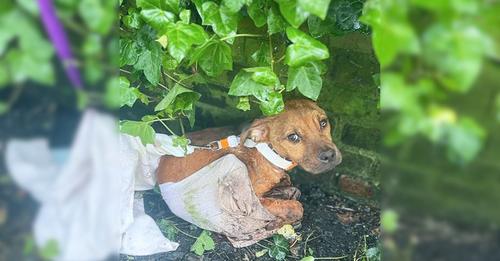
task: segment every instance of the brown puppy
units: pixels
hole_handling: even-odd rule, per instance
[[[316,174],[328,171],[332,169],[341,162],[341,155],[336,146],[332,141],[330,124],[324,111],[313,102],[308,100],[294,100],[286,102],[285,111],[275,116],[255,120],[248,129],[240,135],[242,141],[249,138],[258,143],[267,143],[282,157],[297,163],[303,169],[311,173]],[[262,204],[269,212],[277,217],[278,221],[268,226],[270,230],[286,224],[292,224],[302,219],[303,211],[302,204],[296,200],[301,193],[295,188],[291,186],[290,179],[286,172],[271,163],[259,153],[256,149],[240,146],[236,148],[223,149],[218,151],[204,150],[196,150],[191,154],[181,158],[169,156],[163,156],[160,162],[157,175],[158,183],[177,182],[189,176],[215,160],[227,154],[234,154],[246,165],[253,188],[256,194],[260,199]],[[214,138],[213,131],[206,131],[207,136]],[[192,137],[201,136],[199,132]]]

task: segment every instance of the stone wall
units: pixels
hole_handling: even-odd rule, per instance
[[[379,66],[370,44],[371,40],[368,35],[357,33],[352,33],[345,36],[337,37],[331,36],[328,41],[331,57],[328,62],[328,72],[324,79],[323,88],[318,102],[320,106],[326,110],[333,126],[333,134],[334,141],[341,151],[343,158],[342,163],[335,169],[327,174],[313,175],[297,171],[293,174],[295,182],[319,185],[325,192],[332,193],[340,191],[357,197],[374,199],[379,190],[380,169],[380,160],[377,153],[381,140],[381,133],[377,126],[380,118],[379,105],[380,92],[375,80],[379,72]]]

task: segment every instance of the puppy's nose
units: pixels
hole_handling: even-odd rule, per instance
[[[323,163],[328,163],[332,161],[334,159],[335,155],[335,150],[331,149],[329,149],[327,150],[321,151],[318,155],[318,159]]]

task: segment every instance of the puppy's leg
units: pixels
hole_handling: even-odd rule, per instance
[[[276,187],[272,189],[264,194],[264,197],[269,198],[281,199],[298,200],[301,194],[300,190],[298,188],[291,186],[285,186],[281,187]]]
[[[262,205],[272,214],[277,217],[276,221],[269,224],[266,229],[270,230],[281,227],[283,225],[288,224],[292,224],[296,222],[301,220],[303,216],[303,208],[301,203],[295,200],[285,200],[269,198],[261,198],[260,200]]]

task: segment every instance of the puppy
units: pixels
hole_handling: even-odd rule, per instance
[[[341,162],[342,156],[336,145],[332,141],[330,124],[324,111],[313,102],[309,100],[302,99],[287,101],[284,112],[275,116],[254,120],[250,127],[240,134],[240,146],[214,150],[200,149],[185,157],[180,158],[169,156],[163,156],[160,161],[157,174],[158,183],[177,182],[191,175],[210,163],[227,154],[233,154],[246,165],[252,185],[254,191],[264,207],[272,214],[277,217],[277,221],[268,225],[267,229],[274,229],[285,224],[293,224],[302,219],[303,211],[301,203],[297,200],[300,194],[297,188],[293,187],[286,170],[274,164],[260,152],[256,149],[244,146],[244,141],[248,139],[254,142],[267,144],[276,154],[286,161],[292,162],[308,172],[318,174],[331,170]],[[207,130],[204,135],[215,139],[214,133],[220,132],[220,130],[213,131]],[[203,131],[191,135],[197,137],[203,136]]]

